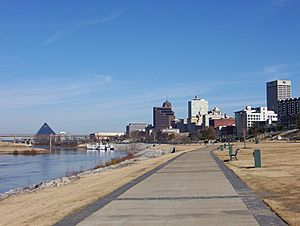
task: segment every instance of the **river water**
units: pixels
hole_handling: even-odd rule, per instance
[[[118,158],[126,156],[128,152],[118,151],[114,151],[102,152],[98,151],[66,150],[57,150],[47,154],[28,156],[20,155],[16,156],[12,155],[0,155],[0,193],[6,192],[12,189],[20,188],[59,178],[65,176],[70,175],[74,172],[82,170],[85,171],[90,169],[99,164],[103,164],[109,161],[113,158]]]

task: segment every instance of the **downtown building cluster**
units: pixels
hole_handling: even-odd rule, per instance
[[[218,107],[209,110],[209,105],[207,100],[195,96],[192,100],[188,101],[187,106],[188,111],[186,119],[177,119],[173,110],[171,102],[167,100],[161,106],[153,107],[153,124],[141,123],[131,123],[126,126],[126,133],[128,137],[133,132],[144,132],[150,134],[158,131],[169,134],[173,133],[180,134],[189,134],[200,131],[200,132],[207,128],[213,129],[216,136],[216,138],[237,137],[244,137],[253,134],[256,128],[263,128],[264,131],[281,128],[287,129],[300,127],[300,112],[299,108],[300,104],[300,98],[292,98],[292,82],[289,80],[274,80],[266,83],[266,91],[267,107],[263,106],[255,107],[247,106],[243,109],[235,112],[235,117],[231,117],[226,114],[222,113]]]
[[[236,128],[236,135],[239,137],[244,137],[254,132],[258,128],[265,130],[282,129],[291,129],[300,127],[300,113],[299,108],[300,104],[300,98],[292,98],[292,82],[289,80],[274,80],[266,83],[266,91],[267,107],[257,107],[253,108],[250,106],[246,106],[243,110],[235,112]]]
[[[187,136],[191,133],[197,132],[209,127],[213,129],[215,133],[219,136],[226,135],[234,136],[235,120],[233,117],[230,117],[226,114],[222,113],[218,107],[216,107],[209,111],[208,101],[195,96],[192,100],[188,101],[187,105],[188,107],[187,119],[176,119],[174,110],[173,111],[171,102],[167,100],[161,105],[163,106],[153,107],[153,125],[148,125],[145,123],[129,123],[126,127],[126,135],[129,136],[134,132],[145,132],[149,134],[153,134],[159,132],[167,134],[179,134],[183,136]]]

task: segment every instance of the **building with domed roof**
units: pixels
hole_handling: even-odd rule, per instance
[[[171,108],[172,108],[172,104],[167,100],[163,103],[162,107]]]
[[[162,107],[153,107],[153,125],[156,130],[158,130],[167,129],[171,127],[173,121],[174,123],[175,119],[175,115],[173,110],[172,109],[172,104],[167,100],[163,103]]]

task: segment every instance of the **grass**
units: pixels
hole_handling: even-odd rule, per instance
[[[243,149],[243,143],[236,143],[233,148],[241,148],[238,157],[238,161],[231,161],[226,165],[230,168],[253,190],[280,216],[291,225],[300,225],[300,143],[277,142],[263,142],[259,144],[247,143],[247,149]],[[254,162],[252,154],[254,149],[260,149],[262,158],[262,168],[254,168]],[[221,160],[228,160],[228,150],[221,152],[216,150],[216,153]]]
[[[101,168],[107,167],[113,165],[115,165],[122,162],[126,160],[132,159],[134,156],[134,155],[129,153],[129,154],[124,157],[120,158],[115,158],[117,159],[112,158],[110,161],[105,163],[106,164],[101,164],[97,165],[91,169],[94,170]],[[75,176],[73,175],[78,175],[80,173],[84,172],[83,167],[84,166],[81,166],[81,170],[77,171],[70,171],[68,170],[65,175],[66,177]]]
[[[93,170],[106,167],[113,165],[119,164],[120,163],[126,160],[132,159],[135,156],[131,153],[130,153],[124,157],[120,158],[111,159],[111,161],[107,162],[104,164],[100,164],[94,167]]]

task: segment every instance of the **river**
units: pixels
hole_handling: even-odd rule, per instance
[[[79,150],[76,149],[72,150],[57,150],[47,154],[29,156],[21,155],[16,156],[12,155],[0,155],[0,193],[6,192],[12,189],[20,188],[36,184],[69,175],[80,170],[85,171],[90,169],[99,164],[103,164],[109,161],[113,158],[118,158],[126,156],[128,152],[118,151],[109,151],[107,152]]]

